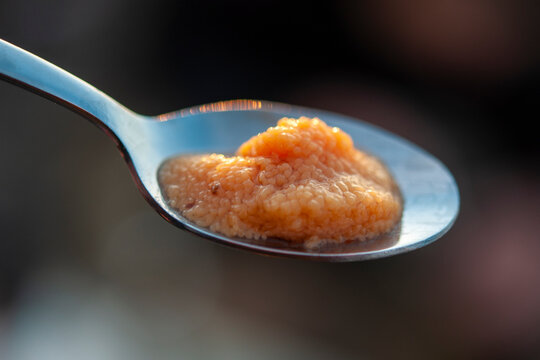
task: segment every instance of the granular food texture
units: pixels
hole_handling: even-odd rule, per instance
[[[230,237],[240,237],[254,239],[277,238],[311,245],[323,242],[342,242],[350,240],[365,240],[389,231],[399,222],[402,210],[402,203],[398,188],[387,169],[378,159],[354,148],[353,142],[349,135],[337,128],[328,127],[321,119],[302,117],[298,119],[283,118],[273,127],[242,144],[234,157],[217,154],[182,156],[170,160],[163,165],[159,173],[162,190],[169,204],[185,217],[198,225]]]

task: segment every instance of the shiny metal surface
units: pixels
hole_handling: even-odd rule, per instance
[[[162,217],[174,225],[220,243],[269,255],[325,261],[355,261],[388,256],[412,250],[428,244],[441,237],[453,225],[459,210],[459,192],[453,177],[443,164],[431,155],[409,142],[381,129],[356,119],[329,112],[277,103],[253,100],[233,100],[198,106],[154,117],[149,117],[136,114],[85,82],[40,58],[0,39],[0,78],[37,93],[73,110],[94,122],[114,140],[128,165],[134,180],[143,195]],[[384,161],[396,178],[404,198],[404,212],[400,226],[391,233],[372,241],[329,246],[318,249],[310,250],[276,239],[260,242],[237,238],[229,238],[197,226],[183,218],[168,206],[160,191],[157,175],[159,167],[166,159],[179,154],[212,152],[232,153],[243,141],[275,124],[282,116],[297,117],[301,115],[320,118],[332,126],[337,126],[351,135],[357,147],[375,155]]]

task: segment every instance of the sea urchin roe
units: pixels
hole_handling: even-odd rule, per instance
[[[177,157],[164,164],[160,171],[161,186],[170,206],[176,209],[185,217],[198,225],[231,237],[235,236],[254,239],[279,238],[295,242],[304,242],[362,240],[387,232],[395,226],[401,217],[402,206],[398,188],[386,168],[375,158],[354,148],[353,142],[349,135],[337,128],[328,127],[322,120],[303,117],[298,119],[282,118],[275,126],[245,142],[237,151],[236,156],[228,157],[216,154]]]

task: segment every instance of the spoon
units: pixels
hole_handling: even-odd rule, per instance
[[[408,141],[377,127],[353,118],[325,111],[273,102],[252,100],[231,100],[197,106],[153,117],[140,115],[126,108],[105,94],[78,78],[48,62],[26,51],[0,39],[0,78],[43,96],[80,114],[95,124],[113,139],[127,164],[138,189],[154,209],[170,223],[216,242],[268,255],[324,261],[354,261],[384,257],[416,249],[436,240],[449,230],[457,216],[459,208],[459,193],[453,177],[443,164],[431,155]],[[401,224],[391,232],[373,240],[330,245],[317,249],[309,249],[277,239],[261,241],[228,237],[198,226],[183,217],[169,206],[160,189],[157,172],[164,161],[176,155],[198,153],[232,153],[242,142],[274,125],[281,117],[318,117],[331,126],[339,127],[351,136],[357,147],[376,156],[384,162],[393,174],[401,190],[404,203]]]

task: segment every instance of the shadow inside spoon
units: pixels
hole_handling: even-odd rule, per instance
[[[270,238],[261,240],[239,239],[238,240],[254,245],[271,247],[277,249],[292,251],[304,252],[316,254],[337,255],[352,253],[365,253],[382,250],[392,247],[399,241],[401,226],[399,222],[391,231],[369,239],[361,240],[351,240],[342,242],[328,241],[321,241],[320,243],[312,245],[306,245],[302,243],[294,243],[285,240],[274,238]]]

